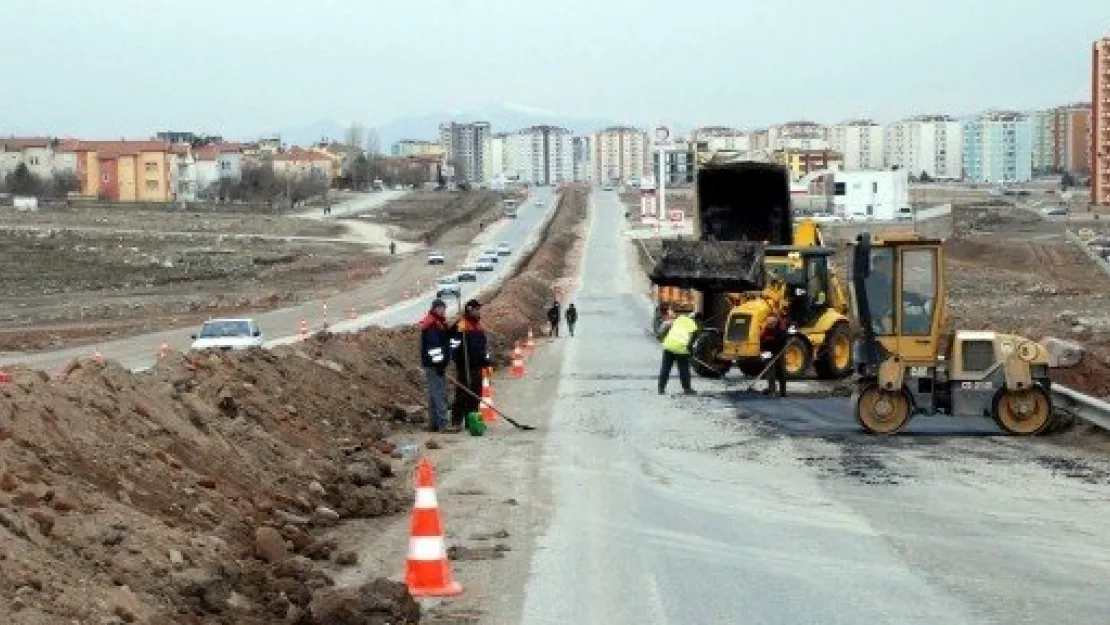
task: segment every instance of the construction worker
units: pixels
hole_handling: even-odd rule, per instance
[[[760,348],[766,363],[770,364],[770,370],[766,372],[768,385],[763,394],[774,395],[777,380],[782,398],[786,396],[786,370],[782,352],[786,347],[788,335],[786,322],[784,318],[772,312],[766,320],[762,329],[760,337]]]
[[[447,415],[448,395],[445,374],[451,357],[446,314],[446,303],[440,299],[435,299],[428,312],[418,325],[421,331],[421,360],[428,386],[429,402],[429,419],[428,430],[434,432],[441,432],[447,424]]]
[[[473,298],[465,303],[463,316],[452,326],[449,336],[450,345],[453,350],[453,359],[456,364],[457,382],[471,393],[457,387],[451,418],[451,424],[444,430],[448,432],[461,432],[466,415],[480,409],[483,370],[492,366],[492,359],[488,349],[487,337],[481,322],[481,303]]]
[[[574,337],[574,328],[578,318],[577,310],[572,302],[568,307],[565,313],[565,316],[567,323],[570,336]]]
[[[694,313],[688,313],[677,316],[673,321],[664,324],[663,350],[661,367],[658,382],[658,394],[663,395],[673,366],[677,362],[681,385],[685,394],[690,395],[697,394],[691,386],[690,365],[691,349],[698,330],[698,315]]]
[[[555,301],[552,306],[547,312],[547,316],[550,326],[549,335],[553,337],[559,337],[560,316],[561,317],[560,305],[558,301]]]

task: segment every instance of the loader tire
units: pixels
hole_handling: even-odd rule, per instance
[[[703,378],[714,379],[721,379],[731,367],[731,363],[718,360],[717,355],[721,352],[722,343],[719,331],[714,330],[701,333],[695,340],[692,347],[691,365],[696,375]]]
[[[848,376],[853,372],[852,341],[847,323],[841,322],[834,325],[826,335],[818,356],[814,363],[814,368],[819,378],[823,380],[839,380]]]

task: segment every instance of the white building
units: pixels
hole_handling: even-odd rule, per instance
[[[574,153],[573,138],[570,131],[561,127],[541,125],[523,129],[504,138],[504,172],[511,179],[515,179],[523,183],[545,186],[574,181]]]
[[[57,173],[77,173],[77,158],[71,141],[57,141],[47,138],[38,137],[26,138],[0,138],[0,178],[7,176],[21,164],[26,165],[30,173],[44,180],[48,180]]]
[[[645,132],[636,128],[624,126],[614,126],[599,131],[592,136],[594,179],[598,183],[615,182],[623,184],[638,183],[645,175],[650,173],[650,158],[648,138]]]
[[[835,172],[832,176],[831,200],[834,214],[849,220],[864,220],[887,221],[894,220],[901,215],[908,215],[910,210],[908,175],[907,170],[885,171]]]
[[[577,182],[587,182],[593,180],[593,159],[592,142],[590,136],[580,136],[572,138],[573,180]]]
[[[842,167],[846,171],[884,170],[885,164],[884,127],[869,120],[854,120],[829,127],[829,142],[831,149],[840,154]]]
[[[451,122],[440,125],[440,144],[443,149],[445,162],[454,167],[454,180],[474,183],[482,182],[487,173],[486,161],[491,139],[491,128],[489,122],[458,123]]]
[[[885,166],[907,170],[910,176],[919,178],[923,172],[933,179],[958,180],[963,178],[963,144],[961,123],[952,117],[940,115],[925,115],[889,124],[886,130],[885,151]]]
[[[773,152],[777,150],[808,151],[819,151],[829,149],[826,127],[818,123],[806,121],[795,121],[773,126],[768,129],[768,149]]]

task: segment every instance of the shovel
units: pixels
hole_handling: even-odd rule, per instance
[[[535,430],[535,427],[527,424],[522,424],[512,419],[474,393],[467,387],[462,385],[450,375],[445,375],[446,379],[459,390],[461,390],[471,397],[486,405],[491,409],[499,416],[517,428],[524,430]]]

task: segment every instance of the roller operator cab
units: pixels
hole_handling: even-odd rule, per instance
[[[1023,337],[991,331],[946,331],[946,289],[942,241],[909,234],[874,240],[865,232],[854,242],[852,260],[852,303],[862,336],[855,346],[857,380],[852,402],[855,415],[862,428],[874,434],[895,434],[916,414],[991,418],[1006,432],[1017,435],[1036,435],[1051,425],[1053,410],[1050,392],[1049,353],[1043,345]]]
[[[781,356],[788,378],[797,379],[806,376],[811,365],[820,379],[842,379],[852,373],[852,346],[848,315],[849,307],[841,286],[833,274],[831,260],[834,249],[819,247],[769,246],[764,250],[764,268],[766,275],[766,286],[762,291],[745,295],[729,310],[723,340],[719,346],[718,360],[734,363],[745,376],[758,376],[770,362],[760,345],[760,336],[767,318],[772,314],[785,317],[793,331]]]

